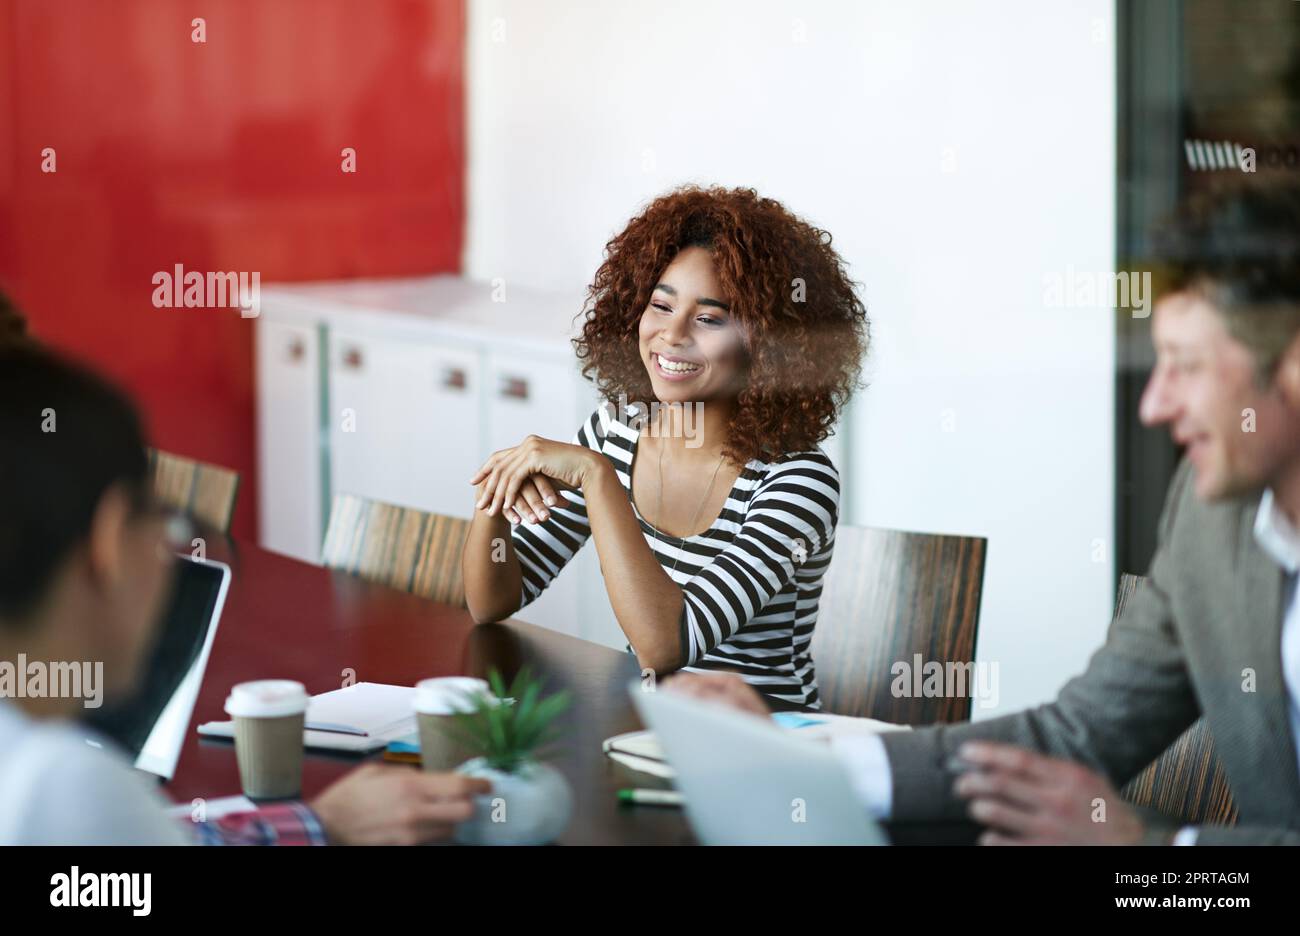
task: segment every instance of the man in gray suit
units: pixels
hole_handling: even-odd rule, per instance
[[[987,721],[874,736],[839,745],[862,799],[880,817],[903,822],[971,817],[987,829],[979,841],[988,844],[1062,843],[1300,844],[1300,600],[1295,586],[1300,557],[1300,186],[1240,185],[1189,201],[1165,236],[1167,256],[1178,266],[1172,289],[1157,303],[1153,325],[1156,365],[1139,410],[1146,425],[1166,425],[1187,454],[1170,487],[1149,578],[1113,625],[1105,643],[1051,704]],[[1116,789],[1158,756],[1202,714],[1206,718],[1241,816],[1237,826],[1163,827],[1125,804]],[[675,678],[677,689],[759,713],[767,710],[741,680],[724,674]]]

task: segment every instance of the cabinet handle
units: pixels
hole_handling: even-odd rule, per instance
[[[446,389],[461,391],[467,389],[468,381],[466,372],[463,368],[452,366],[444,368],[442,380],[442,386]]]
[[[344,367],[355,370],[359,370],[362,366],[363,362],[363,356],[361,350],[355,346],[346,348],[342,356],[342,362]]]
[[[503,376],[501,381],[500,394],[502,398],[524,401],[528,400],[530,393],[529,381],[525,378],[521,377]]]
[[[305,347],[302,340],[295,338],[288,344],[288,357],[291,362],[297,362],[302,360],[305,354]]]

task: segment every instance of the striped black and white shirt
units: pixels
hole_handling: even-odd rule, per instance
[[[632,505],[647,543],[684,596],[681,636],[686,670],[734,670],[767,696],[816,708],[819,700],[810,644],[816,622],[823,577],[831,558],[838,513],[839,477],[832,463],[819,448],[813,451],[785,454],[771,461],[750,460],[732,487],[718,518],[705,532],[684,539],[657,532]],[[591,536],[582,492],[565,492],[570,508],[551,508],[549,520],[535,524],[517,524],[511,539],[523,573],[522,606],[536,599]],[[606,455],[631,500],[631,476],[640,433],[635,411],[628,409],[617,419],[612,403],[598,408],[573,441]]]

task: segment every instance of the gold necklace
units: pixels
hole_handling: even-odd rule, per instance
[[[657,524],[662,522],[663,488],[663,457],[666,446],[661,443],[661,447],[658,460],[658,501],[656,511],[656,524],[651,525],[653,539],[656,545],[659,541]],[[688,528],[693,531],[725,458],[724,454],[719,459],[718,463],[707,487],[698,505]],[[680,559],[680,550],[669,571],[670,580],[672,579]],[[690,537],[677,537],[684,541]]]

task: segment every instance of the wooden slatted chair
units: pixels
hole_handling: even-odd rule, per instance
[[[223,534],[228,533],[235,506],[240,480],[238,471],[190,459],[160,450],[149,448],[148,453],[149,467],[155,496],[164,504],[188,515],[198,522]]]
[[[466,606],[460,560],[470,521],[397,506],[346,494],[335,495],[322,551],[322,561],[324,565],[446,604]]]
[[[967,680],[974,675],[973,663],[987,546],[986,538],[928,534],[841,525],[837,531],[833,559],[825,579],[813,641],[813,652],[823,709],[831,713],[867,717],[910,725],[969,720],[971,684],[963,695],[923,698],[895,696],[890,687],[897,677],[890,669],[898,662],[914,668],[917,653],[922,661],[960,665]]]
[[[1213,741],[1204,718],[1200,718],[1162,754],[1122,788],[1121,793],[1130,802],[1142,808],[1153,809],[1185,824],[1236,824],[1238,813],[1223,768],[1215,753]],[[1121,577],[1114,617],[1119,616],[1137,589],[1144,586],[1147,578],[1124,573]]]

